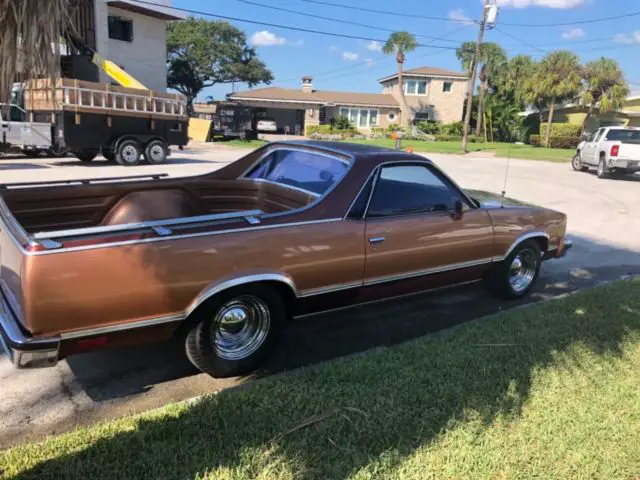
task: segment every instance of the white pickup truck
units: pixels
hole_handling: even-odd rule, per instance
[[[60,156],[57,154],[59,149],[52,141],[53,131],[53,127],[52,123],[30,122],[26,120],[27,114],[23,109],[16,105],[0,104],[0,152],[4,153],[12,151],[20,151],[29,156],[37,156],[42,152],[46,152],[53,156]]]
[[[640,172],[640,128],[626,127],[601,127],[578,145],[576,154],[572,161],[572,168],[577,171],[586,171],[592,168],[596,169],[598,178],[605,178],[611,175],[625,175]]]

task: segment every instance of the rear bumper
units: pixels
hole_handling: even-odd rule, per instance
[[[573,246],[573,242],[569,239],[565,239],[559,246],[550,249],[546,252],[544,256],[544,260],[553,259],[563,258]]]
[[[609,168],[621,169],[637,171],[640,171],[640,161],[623,160],[617,159],[610,159],[608,163]]]
[[[1,293],[0,294],[0,345],[6,353],[8,357],[15,367],[20,369],[50,367],[56,365],[58,359],[60,343],[59,338],[37,339],[25,334]]]

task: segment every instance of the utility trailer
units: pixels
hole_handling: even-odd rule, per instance
[[[83,161],[90,163],[100,152],[109,160],[125,166],[137,165],[143,157],[148,163],[157,164],[165,162],[172,146],[182,147],[188,143],[187,129],[188,121],[186,101],[183,95],[123,87],[101,83],[61,78],[52,83],[49,79],[33,80],[25,85],[22,94],[25,110],[30,122],[52,124],[52,148],[59,150],[66,149]]]

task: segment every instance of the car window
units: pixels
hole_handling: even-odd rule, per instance
[[[372,218],[416,212],[424,212],[447,211],[454,209],[457,200],[463,201],[459,192],[441,176],[426,166],[418,165],[399,165],[383,167],[374,190],[367,213],[367,217]]]
[[[596,133],[594,139],[591,141],[596,142],[600,141],[602,135],[604,131],[604,129],[599,129]]]
[[[623,143],[636,144],[640,144],[640,130],[621,130],[610,130],[607,134],[606,139],[610,141],[619,141]]]
[[[300,150],[293,150],[279,149],[273,151],[264,157],[257,166],[246,175],[249,178],[267,180],[289,186],[299,188],[314,194],[321,195],[342,179],[348,168],[348,162],[337,158]]]

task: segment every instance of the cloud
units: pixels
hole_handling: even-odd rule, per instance
[[[461,8],[457,8],[452,10],[448,13],[448,18],[452,20],[458,21],[463,24],[468,25],[470,25],[474,23],[469,17],[465,15],[463,9]]]
[[[566,31],[561,35],[562,39],[568,40],[581,38],[585,36],[586,34],[584,30],[580,28],[573,28]]]
[[[363,60],[367,63],[366,64],[367,68],[370,68],[374,66],[375,65],[375,61],[371,58],[367,58]]]
[[[358,53],[345,51],[342,54],[343,59],[349,61],[353,61],[358,60],[359,56]]]
[[[288,41],[283,37],[279,37],[275,34],[266,30],[255,32],[251,37],[250,41],[252,45],[259,46],[268,46],[285,45]]]
[[[381,42],[377,41],[370,41],[370,42],[366,44],[366,48],[371,51],[380,52],[382,51],[383,46]]]
[[[586,4],[588,0],[497,0],[497,4],[500,6],[518,8],[537,7],[541,7],[559,9],[567,9],[576,8]]]
[[[640,45],[640,30],[635,31],[629,34],[617,34],[614,38],[615,42],[627,45],[632,45],[636,44]]]

